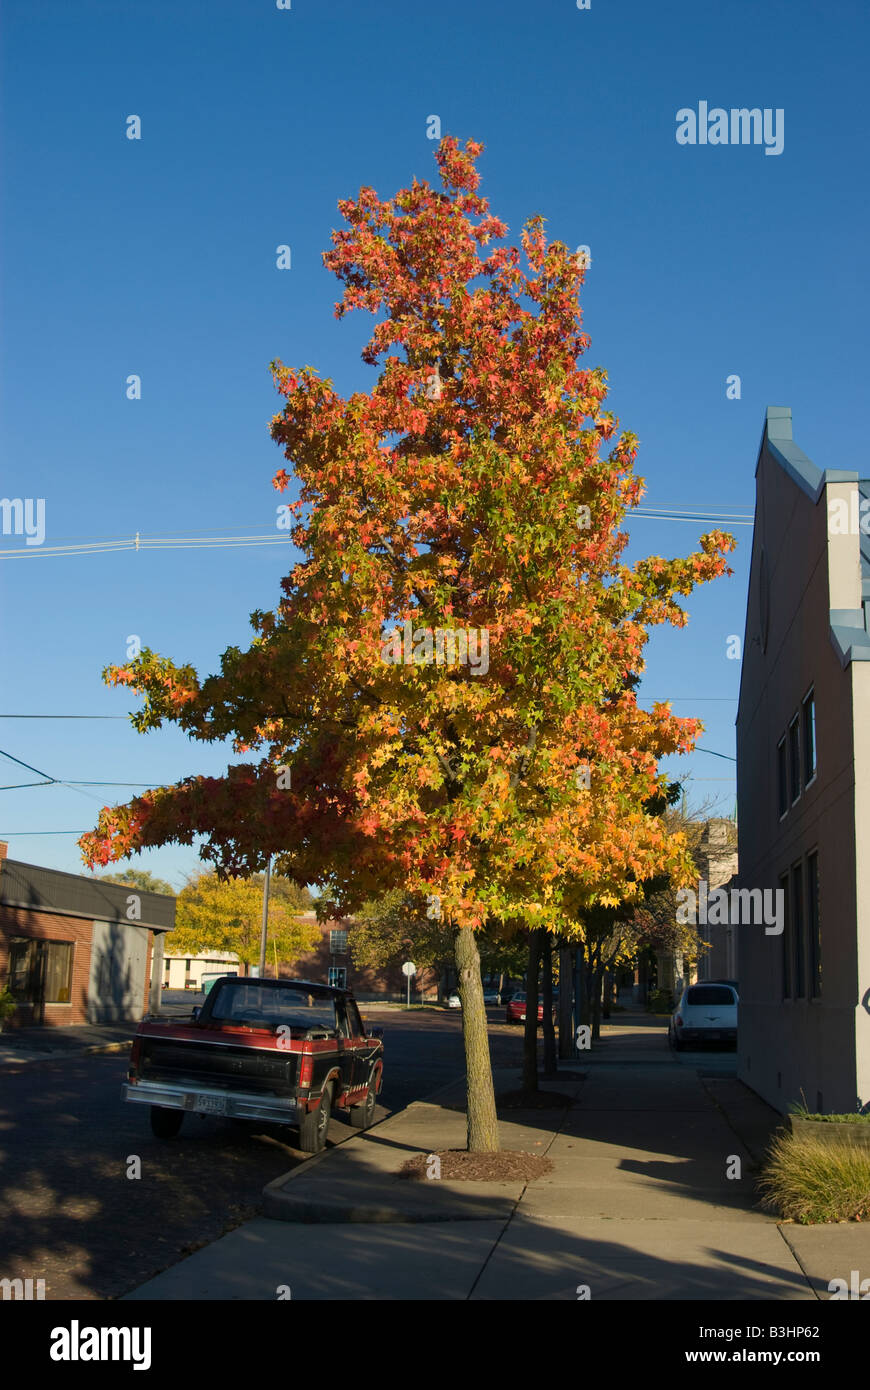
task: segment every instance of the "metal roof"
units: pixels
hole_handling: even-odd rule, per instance
[[[6,858],[0,861],[0,906],[148,928],[164,932],[174,930],[176,898],[98,879],[32,865]],[[131,894],[138,898],[139,916],[128,916]]]

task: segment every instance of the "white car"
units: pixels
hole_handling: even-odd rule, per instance
[[[699,982],[684,989],[678,1004],[670,1018],[668,1032],[668,1041],[676,1052],[692,1044],[707,1042],[737,1042],[738,993],[732,985],[718,982]]]
[[[453,1009],[459,1009],[462,1007],[460,998],[458,994],[454,992],[449,995],[447,999],[447,1007]]]

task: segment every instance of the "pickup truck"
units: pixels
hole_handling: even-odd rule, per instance
[[[323,1150],[332,1111],[345,1111],[352,1125],[366,1129],[372,1122],[383,1076],[383,1029],[366,1032],[351,991],[302,980],[275,980],[227,976],[214,983],[201,1009],[194,1009],[189,1021],[141,1021],[133,1041],[127,1081],[122,1090],[123,1100],[149,1106],[152,1131],[165,1140],[177,1136],[186,1112],[297,1127],[302,1151],[313,1153]]]

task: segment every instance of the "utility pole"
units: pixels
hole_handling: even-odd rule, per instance
[[[269,898],[270,891],[271,855],[267,862],[264,881],[261,937],[260,942],[259,969],[259,978],[265,978],[267,939]]]

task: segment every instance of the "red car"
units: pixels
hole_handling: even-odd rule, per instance
[[[526,1021],[526,992],[520,992],[514,994],[506,1007],[506,1023],[510,1024]],[[539,1024],[543,1019],[543,1003],[539,1002],[537,1015]]]

